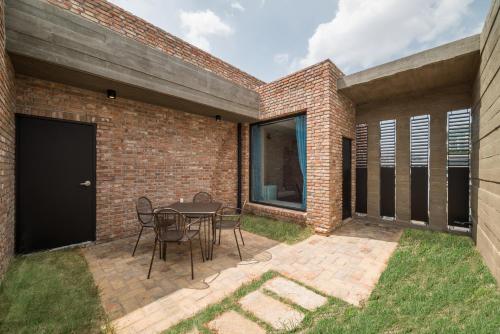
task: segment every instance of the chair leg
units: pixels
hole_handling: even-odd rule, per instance
[[[241,230],[241,227],[239,227],[239,232],[243,245],[244,247],[245,245],[244,238],[243,238]]]
[[[189,240],[190,249],[190,253],[191,267],[191,272],[192,280],[194,279],[193,262],[192,246],[192,242],[193,241]]]
[[[167,242],[163,242],[163,259],[165,263],[166,261],[166,254],[167,246]]]
[[[219,232],[218,245],[222,244],[221,243],[221,234],[222,230],[220,226],[219,228]]]
[[[239,255],[240,261],[242,261],[242,258],[240,249],[237,237],[236,230],[237,229],[233,229],[234,234],[235,238],[238,251]]]
[[[203,249],[202,243],[201,236],[202,235],[198,234],[199,238],[200,248],[201,251],[202,261],[205,262],[205,255]]]
[[[155,237],[155,242],[153,250],[153,252],[151,260],[149,269],[147,279],[151,278],[150,277],[152,266],[155,254],[157,243],[157,237]]]
[[[132,258],[135,254],[136,250],[137,247],[143,231],[143,227],[144,228],[141,224],[141,229],[137,240],[132,254]]]

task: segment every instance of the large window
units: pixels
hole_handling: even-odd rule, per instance
[[[306,210],[306,115],[265,123],[256,124],[251,126],[251,201],[266,204],[300,210]]]

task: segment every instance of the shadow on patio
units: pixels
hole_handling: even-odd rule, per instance
[[[207,289],[211,280],[215,278],[220,271],[233,267],[240,263],[234,238],[231,232],[223,231],[221,245],[214,245],[214,257],[212,261],[202,262],[202,256],[197,242],[193,243],[194,280],[191,280],[190,268],[189,249],[187,244],[168,243],[166,262],[159,259],[159,251],[156,252],[150,279],[146,279],[154,242],[154,233],[143,234],[134,258],[131,254],[136,240],[136,236],[101,244],[91,246],[83,250],[96,283],[100,289],[102,303],[111,320],[119,318],[135,310],[184,288],[193,289]],[[244,231],[245,246],[241,248],[243,261],[260,262],[270,261],[271,255],[266,250],[279,243]]]

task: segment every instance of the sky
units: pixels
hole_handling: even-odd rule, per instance
[[[163,29],[199,47],[266,82],[271,82],[291,73],[329,58],[346,74],[352,73],[480,32],[490,5],[490,0],[294,0],[108,0]]]

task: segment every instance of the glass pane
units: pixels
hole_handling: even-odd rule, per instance
[[[251,134],[252,134],[251,156],[252,160],[251,177],[252,186],[251,193],[251,197],[252,201],[295,209],[302,209],[303,178],[299,160],[297,141],[296,118],[286,119],[286,120],[252,126]]]

